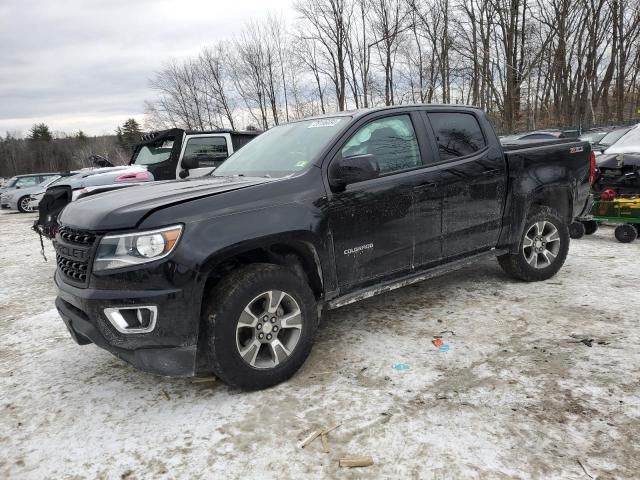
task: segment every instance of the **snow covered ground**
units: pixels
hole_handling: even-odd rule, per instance
[[[596,235],[573,242],[565,268],[552,280],[531,285],[507,279],[494,261],[487,261],[443,277],[386,294],[331,312],[321,325],[311,357],[293,380],[264,392],[244,393],[219,384],[192,384],[190,380],[161,378],[139,372],[94,345],[80,347],[73,342],[53,306],[54,251],[47,245],[48,264],[41,260],[38,237],[28,229],[34,217],[1,211],[0,220],[0,478],[205,478],[209,479],[392,478],[637,478],[640,471],[640,326],[638,316],[640,273],[638,258],[640,242],[624,245],[615,241],[611,228],[602,228]],[[298,446],[313,430],[342,424],[329,435],[330,453],[323,453],[319,439],[304,450]],[[347,455],[372,455],[375,465],[351,470],[338,468],[338,458]],[[450,348],[444,353],[430,343],[439,334]],[[391,368],[400,362],[410,366],[405,371]],[[591,348],[581,341],[593,339]]]

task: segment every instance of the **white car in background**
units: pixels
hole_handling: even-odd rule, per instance
[[[131,186],[153,181],[155,177],[144,167],[121,166],[119,167],[108,167],[102,168],[86,169],[75,172],[71,175],[60,177],[48,184],[45,188],[41,188],[31,194],[28,203],[29,211],[37,211],[40,202],[44,196],[48,188],[57,187],[68,187],[71,191],[71,200],[74,201],[84,195],[94,194],[106,189],[107,185],[109,190]]]

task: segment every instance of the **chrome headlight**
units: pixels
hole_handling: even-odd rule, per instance
[[[102,238],[99,245],[93,267],[93,271],[100,271],[147,263],[163,258],[170,254],[175,248],[181,235],[183,226],[177,225],[160,229],[119,235],[109,235]]]

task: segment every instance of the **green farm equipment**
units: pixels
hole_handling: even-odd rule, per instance
[[[640,195],[618,195],[611,190],[603,191],[595,200],[591,211],[592,219],[580,222],[584,225],[586,234],[594,234],[598,227],[598,223],[602,222],[618,224],[614,232],[616,238],[619,242],[626,243],[634,241],[640,235]]]

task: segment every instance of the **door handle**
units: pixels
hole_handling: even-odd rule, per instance
[[[486,170],[481,173],[486,176],[496,176],[500,174],[501,174],[502,171],[499,169],[493,169],[491,170]]]

